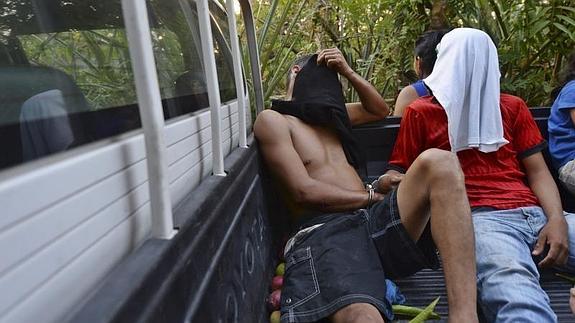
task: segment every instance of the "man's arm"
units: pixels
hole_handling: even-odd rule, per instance
[[[296,203],[300,206],[326,212],[336,212],[352,210],[368,206],[369,193],[363,190],[348,190],[334,185],[321,182],[310,177],[300,157],[296,151],[292,142],[289,127],[284,116],[274,111],[266,110],[259,114],[254,125],[254,132],[267,165],[286,188]],[[373,202],[383,199],[380,194],[375,194]]]
[[[346,104],[347,111],[352,125],[357,125],[384,119],[389,113],[389,109],[383,98],[371,84],[354,71],[347,63],[340,50],[336,48],[322,50],[318,55],[318,64],[326,63],[326,65],[348,79],[350,83],[358,93],[361,102],[352,103]]]
[[[546,215],[548,220],[546,225],[541,231],[533,253],[536,256],[541,254],[544,250],[546,245],[549,245],[549,251],[547,255],[539,264],[540,267],[549,267],[555,265],[561,265],[565,264],[568,254],[568,247],[567,224],[563,212],[562,206],[558,189],[548,169],[541,152],[522,158],[522,162],[525,168],[529,185],[536,196]]]
[[[575,108],[574,108],[570,110],[570,114],[573,125],[575,128]]]

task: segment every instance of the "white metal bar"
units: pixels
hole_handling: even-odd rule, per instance
[[[258,46],[256,38],[255,26],[253,16],[250,0],[239,0],[241,7],[247,39],[249,56],[250,56],[250,63],[254,92],[256,108],[256,114],[258,114],[264,109],[263,88],[262,82]]]
[[[211,115],[212,145],[213,171],[213,175],[220,176],[225,176],[222,145],[221,130],[221,116],[220,109],[221,103],[214,50],[208,0],[196,0],[201,40],[202,49],[206,78]]]
[[[164,126],[161,98],[157,76],[146,4],[145,0],[122,0],[122,8],[135,82],[139,109],[145,140],[150,199],[152,215],[152,234],[155,238],[164,239],[171,239],[175,234],[173,223],[172,209],[167,174],[166,151],[163,134]]]
[[[234,0],[227,0],[227,11],[232,53],[236,89],[238,106],[239,122],[239,147],[247,148],[247,134],[245,98],[245,93],[242,70],[241,60],[241,51],[239,45],[235,13],[235,8]]]

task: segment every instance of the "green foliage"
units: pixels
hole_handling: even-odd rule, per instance
[[[530,106],[549,105],[549,93],[556,84],[557,75],[561,68],[562,60],[574,49],[575,35],[575,8],[570,0],[528,1],[484,1],[477,0],[471,5],[466,2],[456,2],[460,7],[454,5],[454,9],[462,13],[458,17],[454,15],[452,21],[455,26],[466,26],[480,28],[490,34],[498,46],[502,78],[502,90],[517,95],[526,99]]]
[[[30,1],[7,0],[0,8],[0,46],[13,46],[13,52],[20,52],[27,62],[35,66],[47,66],[62,71],[71,77],[81,89],[93,110],[129,105],[136,102],[136,93],[126,32],[122,20],[120,1],[110,0],[62,1],[59,6],[48,13],[34,7]],[[184,89],[189,85],[187,94],[199,94],[204,92],[203,66],[199,41],[199,27],[194,14],[186,18],[179,1],[147,0],[148,8],[151,14],[151,38],[162,99],[176,97],[176,84],[178,80]],[[224,102],[236,97],[236,92],[232,71],[232,63],[229,54],[229,33],[225,11],[215,2],[210,2],[210,9],[213,19],[214,49],[219,80],[221,98]],[[45,26],[38,24],[43,19],[55,21]],[[190,1],[192,14],[195,10],[195,3]]]
[[[266,105],[272,97],[281,96],[285,93],[285,81],[288,69],[296,56],[336,46],[341,49],[352,68],[375,85],[389,103],[393,103],[400,88],[416,80],[412,67],[414,42],[419,35],[433,26],[472,27],[483,29],[491,35],[499,48],[503,90],[525,98],[530,106],[549,105],[549,92],[557,83],[557,77],[568,53],[575,47],[575,7],[572,0],[467,0],[463,1],[447,0],[253,0],[253,5],[258,34]],[[104,0],[73,1],[59,9],[68,12],[90,12],[87,7],[97,11],[97,15],[65,15],[69,20],[60,23],[68,28],[38,34],[32,8],[28,2],[7,0],[0,13],[0,42],[11,33],[16,34],[32,64],[52,66],[70,74],[82,89],[94,109],[133,103],[136,99],[126,37],[119,20],[119,2]],[[157,14],[156,25],[152,33],[162,96],[174,97],[174,85],[179,76],[190,70],[201,70],[199,51],[184,31],[189,29],[185,17],[181,15],[176,1],[169,2],[150,0],[150,6]],[[235,88],[224,84],[233,84],[232,74],[228,73],[230,63],[217,53],[218,68],[223,99],[235,96]],[[344,82],[347,100],[357,101],[357,94]],[[214,14],[222,33],[227,36],[227,31],[220,15]],[[216,41],[216,46],[224,46],[228,39]]]
[[[130,63],[127,41],[124,31],[116,29],[109,30],[77,31],[19,36],[20,41],[31,63],[36,65],[57,67],[73,77],[94,109],[130,104],[136,101],[136,95]]]
[[[389,103],[393,102],[400,89],[416,79],[412,69],[414,41],[424,31],[430,29],[434,18],[434,25],[447,23],[451,27],[472,27],[482,29],[491,35],[499,49],[502,78],[502,90],[523,97],[530,106],[549,105],[549,92],[555,85],[563,60],[574,47],[575,37],[575,8],[570,0],[530,0],[514,1],[492,0],[441,1],[435,0],[336,0],[332,1],[318,0],[304,1],[280,0],[260,0],[253,3],[256,16],[266,103],[274,96],[282,96],[285,92],[285,76],[292,61],[299,55],[335,46],[340,48],[351,66],[379,89]],[[345,85],[347,100],[357,100],[357,95]]]
[[[81,31],[75,30],[55,33],[24,35],[18,37],[30,62],[35,65],[54,67],[60,69],[72,77],[85,95],[93,110],[126,105],[136,102],[136,92],[125,30],[121,29],[101,29]],[[167,29],[152,29],[153,48],[155,55],[160,89],[163,97],[174,97],[174,82],[186,69],[181,52],[180,43],[177,35]]]

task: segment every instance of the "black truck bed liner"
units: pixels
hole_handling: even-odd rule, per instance
[[[438,296],[442,296],[435,311],[444,318],[447,318],[448,311],[445,284],[442,270],[424,270],[408,278],[396,281],[402,293],[406,296],[407,300],[406,305],[414,306],[423,308],[433,301]],[[571,313],[569,306],[569,290],[571,285],[566,281],[557,277],[553,271],[545,271],[541,273],[541,285],[550,297],[552,308],[557,315],[559,322],[575,322],[575,315]],[[437,322],[446,322],[446,319],[442,319]]]

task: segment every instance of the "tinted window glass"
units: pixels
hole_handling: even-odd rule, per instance
[[[155,18],[150,21],[154,46],[154,51],[158,76],[162,97],[170,99],[163,101],[165,115],[166,119],[178,116],[205,108],[209,106],[203,63],[201,57],[201,42],[195,7],[188,4],[183,1],[173,0],[151,0],[147,2],[149,11]]]
[[[69,76],[76,84],[88,102],[90,109],[96,110],[136,103],[136,94],[126,36],[124,29],[101,29],[99,30],[80,31],[78,30],[44,34],[22,35],[16,36],[22,47],[23,53],[27,58],[30,66],[43,66],[58,70]]]
[[[119,134],[140,127],[135,88],[124,25],[122,20],[120,0],[4,0],[0,6],[0,148],[0,169],[78,146],[82,144]],[[195,1],[152,0],[148,2],[153,45],[165,118],[170,118],[208,107],[207,92],[200,46],[199,28]],[[222,102],[236,98],[225,11],[212,5],[212,25]]]
[[[5,0],[0,5],[0,148],[0,169],[68,149],[85,143],[115,135],[139,127],[140,122],[135,103],[136,97],[126,37],[122,20],[120,2],[108,0],[60,0]]]
[[[157,71],[163,98],[173,98],[163,102],[166,119],[174,117],[208,107],[208,101],[204,65],[201,49],[201,42],[199,24],[196,6],[194,1],[185,2],[176,0],[148,0],[147,5],[154,18],[151,24]],[[211,1],[210,5],[214,46],[220,91],[221,101],[226,102],[236,98],[236,92],[233,74],[233,64],[228,43],[229,35],[226,12],[218,5]]]

